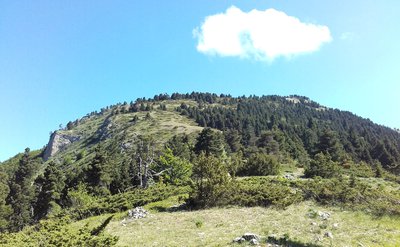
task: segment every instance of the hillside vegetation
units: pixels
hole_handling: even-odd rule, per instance
[[[140,98],[133,102],[113,105],[66,124],[65,128],[54,131],[47,146],[42,150],[33,151],[29,149],[0,164],[0,246],[112,246],[151,246],[163,243],[167,246],[226,246],[246,229],[256,232],[266,240],[269,234],[277,234],[277,241],[283,244],[295,243],[299,246],[376,244],[394,246],[398,241],[400,206],[399,178],[400,158],[400,133],[350,113],[328,108],[301,96],[265,96],[235,97],[205,93],[175,94],[170,96],[165,94],[156,95],[151,99]],[[126,226],[119,224],[127,210],[142,205],[151,212],[152,217],[132,222]],[[331,228],[334,221],[313,223],[313,211],[334,211],[332,218],[340,227]],[[364,237],[360,232],[370,230],[376,226],[377,231]],[[334,234],[334,238],[323,236],[329,230]],[[246,223],[244,229],[239,226],[240,218]],[[184,244],[182,236],[193,236]],[[359,224],[360,228],[350,229],[353,224]],[[188,225],[188,230],[181,233],[182,227]],[[157,236],[157,228],[162,234]]]

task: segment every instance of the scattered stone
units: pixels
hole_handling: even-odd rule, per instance
[[[126,218],[125,218],[119,223],[123,226],[126,226]]]
[[[331,239],[333,238],[333,234],[330,232],[326,232],[324,236],[328,238],[332,238]]]
[[[314,226],[318,225],[317,224],[316,222],[311,222],[310,224]]]
[[[339,226],[339,224],[338,223],[334,223],[333,226],[333,228],[337,229]]]
[[[247,241],[242,237],[236,237],[233,241],[233,242],[238,243],[244,243],[242,242]]]
[[[253,238],[252,240],[251,238],[250,242],[249,240],[250,244],[255,245],[259,245],[259,241],[258,240]]]
[[[128,217],[132,219],[138,219],[145,218],[148,214],[148,212],[144,209],[141,207],[136,207],[136,208],[129,210],[128,211]]]
[[[326,212],[318,211],[318,214],[322,220],[328,220],[330,218],[331,214],[328,212]]]
[[[287,173],[289,174],[285,174],[284,177],[286,179],[290,180],[294,180],[295,178],[293,174]]]
[[[253,233],[246,233],[241,237],[248,241],[252,240],[253,239],[257,240],[258,242],[260,239],[261,238],[257,235]]]

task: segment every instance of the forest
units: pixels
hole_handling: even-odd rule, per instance
[[[13,246],[26,242],[38,243],[42,240],[42,246],[60,246],[58,236],[63,235],[64,246],[113,246],[119,239],[104,231],[113,214],[176,196],[182,197],[185,210],[194,210],[232,205],[244,207],[262,206],[283,209],[290,205],[310,200],[322,205],[335,205],[351,210],[365,211],[377,216],[400,216],[400,192],[394,189],[400,182],[400,132],[377,124],[348,112],[323,106],[303,96],[248,96],[234,97],[230,95],[194,92],[186,94],[160,94],[148,99],[142,98],[109,106],[66,124],[65,128],[54,131],[51,135],[74,136],[56,154],[46,157],[46,150],[55,143],[50,143],[42,149],[33,151],[29,149],[0,164],[0,245]],[[72,222],[103,214],[112,214],[109,218],[92,228],[86,227],[73,231],[66,226]],[[389,187],[376,186],[371,178],[387,182]]]

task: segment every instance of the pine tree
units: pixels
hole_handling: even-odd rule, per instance
[[[194,206],[199,207],[209,207],[216,206],[224,204],[223,200],[227,195],[228,190],[230,183],[230,178],[228,172],[228,164],[221,159],[211,154],[207,156],[205,152],[201,152],[194,162],[193,171],[193,192],[190,196],[190,201]]]
[[[318,153],[322,152],[326,154],[329,154],[333,161],[339,161],[341,158],[343,154],[343,147],[341,144],[334,131],[326,129],[321,136],[320,135],[319,141],[316,146],[316,153]]]
[[[33,204],[35,193],[34,188],[32,185],[34,175],[37,168],[35,162],[31,159],[30,154],[30,149],[26,148],[24,153],[22,157],[19,162],[19,165],[12,180],[10,184],[10,192],[8,196],[7,201],[12,207],[13,212],[11,218],[10,216],[10,221],[12,225],[11,230],[18,231],[22,229],[26,225],[33,223]]]
[[[199,153],[204,152],[208,155],[211,154],[218,155],[216,156],[221,155],[224,150],[224,142],[223,138],[221,134],[215,131],[214,131],[210,128],[204,128],[198,137],[194,149],[197,154],[201,154]]]
[[[39,188],[39,192],[35,206],[35,218],[38,220],[48,215],[51,211],[57,207],[61,197],[62,192],[65,186],[65,177],[59,166],[54,163],[55,162],[50,162],[46,168],[43,175],[36,179],[35,183]]]
[[[8,181],[8,177],[6,173],[0,172],[0,232],[2,232],[7,229],[9,224],[8,220],[12,212],[10,205],[6,205],[7,194],[8,195],[10,191],[9,187],[7,183]]]
[[[102,194],[109,194],[109,187],[112,180],[111,173],[112,168],[107,154],[103,147],[99,145],[95,150],[95,156],[92,161],[90,165],[86,174],[88,184],[91,185],[94,191],[98,192]]]

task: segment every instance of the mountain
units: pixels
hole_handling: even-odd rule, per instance
[[[323,204],[349,206],[378,214],[399,215],[400,209],[396,202],[400,197],[395,189],[399,181],[400,161],[400,132],[347,112],[323,106],[303,96],[249,96],[233,97],[229,95],[193,92],[189,94],[161,94],[148,99],[140,98],[133,102],[112,105],[67,123],[66,127],[53,132],[47,145],[41,150],[32,151],[28,149],[1,164],[0,231],[19,231],[42,220],[54,220],[66,215],[75,220],[84,219],[91,216],[124,211],[132,207],[179,196],[183,198],[188,208],[205,208],[224,205],[285,207],[306,200],[313,200]],[[375,184],[377,178],[388,182],[388,191],[375,187],[368,188],[368,183]]]

